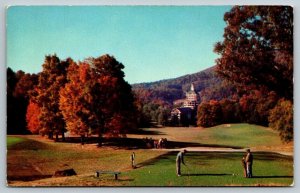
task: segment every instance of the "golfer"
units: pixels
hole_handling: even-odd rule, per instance
[[[186,165],[184,162],[184,156],[187,151],[188,150],[183,149],[185,150],[181,151],[177,154],[176,161],[176,168],[177,176],[181,176],[181,163],[185,165]]]
[[[250,150],[251,149],[247,149],[247,154],[245,159],[247,172],[247,178],[252,178],[252,168],[253,160],[253,156]]]
[[[132,152],[131,157],[131,164],[132,168],[135,168],[135,154],[136,153]]]

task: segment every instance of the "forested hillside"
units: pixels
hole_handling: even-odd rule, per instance
[[[146,83],[133,84],[132,86],[134,91],[137,95],[140,98],[144,101],[152,101],[157,100],[162,101],[169,104],[172,104],[174,100],[185,98],[185,92],[189,90],[192,82],[195,88],[195,91],[199,93],[201,101],[218,100],[231,97],[236,92],[233,86],[228,84],[215,73],[215,67],[212,67],[205,70],[192,74],[185,75],[177,78],[162,80],[154,82]]]

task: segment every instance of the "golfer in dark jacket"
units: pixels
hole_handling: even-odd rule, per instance
[[[181,163],[185,165],[184,160],[184,156],[187,151],[184,149],[184,150],[178,153],[176,159],[176,171],[178,176],[181,176]]]
[[[253,157],[252,152],[251,154],[250,149],[247,149],[247,154],[245,159],[247,170],[247,178],[251,178],[252,176],[252,171]]]

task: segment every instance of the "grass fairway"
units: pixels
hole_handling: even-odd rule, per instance
[[[8,137],[7,138],[7,146],[8,148],[15,144],[19,143],[25,140],[24,138],[10,136]]]
[[[182,176],[177,178],[176,174],[175,163],[176,152],[171,152],[158,158],[145,167],[132,171],[128,174],[130,179],[134,179],[128,184],[134,186],[290,186],[293,182],[293,159],[289,156],[283,156],[279,154],[269,153],[254,153],[255,161],[253,167],[253,172],[254,178],[249,179],[243,177],[243,173],[242,169],[241,160],[243,153],[227,153],[217,152],[213,153],[209,152],[191,152],[186,155],[186,160],[187,167],[182,166]]]
[[[240,148],[250,147],[271,146],[275,146],[282,145],[281,141],[280,141],[277,133],[269,128],[264,127],[255,125],[245,124],[231,124],[229,125],[221,125],[214,127],[204,129],[202,133],[197,136],[199,141],[207,142],[205,143],[210,144],[215,144],[229,146],[242,147]],[[268,141],[266,144],[266,140]]]
[[[50,141],[39,136],[7,136],[7,174],[8,184],[12,186],[290,186],[293,182],[293,168],[292,143],[287,146],[281,143],[278,134],[268,128],[246,124],[232,124],[203,129],[204,128],[156,128],[146,129],[146,134],[128,135],[129,139],[135,139],[147,137],[158,138],[165,137],[170,141],[183,145],[203,148],[226,147],[250,147],[254,150],[253,179],[243,178],[241,159],[244,154],[243,150],[228,152],[209,152],[202,150],[196,150],[187,154],[185,158],[188,168],[182,167],[182,177],[176,177],[175,166],[175,158],[177,153],[172,148],[159,150],[155,149],[135,149],[119,148],[114,146],[97,148],[95,144],[87,144],[83,146],[77,143],[66,143]],[[53,178],[54,171],[72,168],[76,171],[77,176]],[[119,181],[114,180],[112,175],[103,175],[99,178],[94,177],[95,170],[103,170],[120,171]],[[132,169],[130,163],[130,156],[133,150],[136,154],[137,169]],[[288,156],[273,152],[288,152]]]

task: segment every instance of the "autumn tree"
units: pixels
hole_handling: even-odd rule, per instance
[[[108,133],[113,134],[116,136],[125,134],[126,132],[134,127],[136,123],[135,116],[134,99],[131,87],[124,79],[125,75],[123,71],[124,65],[116,60],[114,57],[108,55],[104,55],[97,58],[91,58],[86,61],[90,63],[92,70],[92,77],[94,77],[96,81],[92,83],[91,91],[93,95],[95,102],[91,107],[91,112],[95,112],[93,123],[93,130],[97,130],[100,139],[99,144],[101,143],[101,138],[104,133]],[[119,119],[123,126],[115,126],[115,119]]]
[[[66,123],[67,130],[74,134],[80,135],[83,143],[85,135],[90,131],[89,121],[92,113],[89,110],[88,105],[92,105],[92,97],[90,91],[90,81],[93,81],[90,76],[90,66],[87,64],[80,64],[79,67],[76,63],[72,63],[68,69],[68,82],[60,91],[60,96],[59,107],[62,112],[64,119]]]
[[[27,127],[29,131],[33,134],[39,134],[40,128],[41,128],[39,119],[40,113],[40,107],[36,104],[34,102],[30,101],[28,106],[27,108],[26,117]]]
[[[270,111],[269,122],[270,122],[269,126],[274,129],[278,131],[282,141],[285,142],[289,142],[293,140],[293,103],[288,100],[282,99],[280,100],[279,100],[275,107]]]
[[[134,104],[134,100],[130,85],[124,80],[123,64],[119,63],[114,57],[108,55],[104,55],[97,58],[89,58],[78,65],[74,64],[69,67],[68,77],[69,81],[61,91],[60,107],[67,125],[67,129],[82,136],[87,132],[97,133],[99,137],[99,143],[101,146],[101,141],[104,134],[111,136],[123,136],[127,131],[135,126],[135,116],[133,116],[135,111]]]
[[[66,59],[65,61],[61,61],[56,55],[49,55],[45,57],[44,65],[42,65],[43,69],[39,76],[39,83],[38,83],[35,96],[32,97],[34,101],[40,108],[40,114],[39,119],[41,128],[41,132],[47,134],[49,138],[53,138],[54,133],[56,135],[56,139],[58,139],[58,135],[61,134],[64,141],[65,123],[62,114],[59,108],[59,91],[64,85],[67,81],[66,77],[68,65],[73,62],[71,59]]]
[[[24,75],[23,73],[15,87],[14,92],[14,96],[17,97],[24,97],[27,101],[28,104],[29,102],[30,94],[34,89],[37,86],[38,82],[38,77],[40,77],[36,74],[32,74],[26,73]]]
[[[29,103],[30,93],[37,84],[38,80],[38,76],[36,74],[32,74],[26,73],[22,71],[15,73],[9,68],[7,70],[7,128],[9,134],[24,134],[28,133],[26,126],[26,113],[27,107]]]
[[[220,102],[221,107],[222,111],[222,123],[234,123],[239,122],[241,121],[242,111],[241,113],[239,102],[235,100],[223,99]]]
[[[209,127],[217,125],[221,123],[222,119],[222,110],[221,106],[219,102],[214,100],[212,100],[208,102],[203,102],[198,106],[197,117],[197,124],[198,126]]]
[[[244,87],[253,86],[257,88],[262,86],[266,87],[269,91],[274,91],[278,95],[292,101],[293,95],[293,9],[289,6],[234,6],[229,12],[225,13],[224,18],[227,25],[224,30],[224,41],[216,43],[214,51],[222,57],[216,59],[217,67],[217,72],[222,76],[233,82],[238,83]]]

